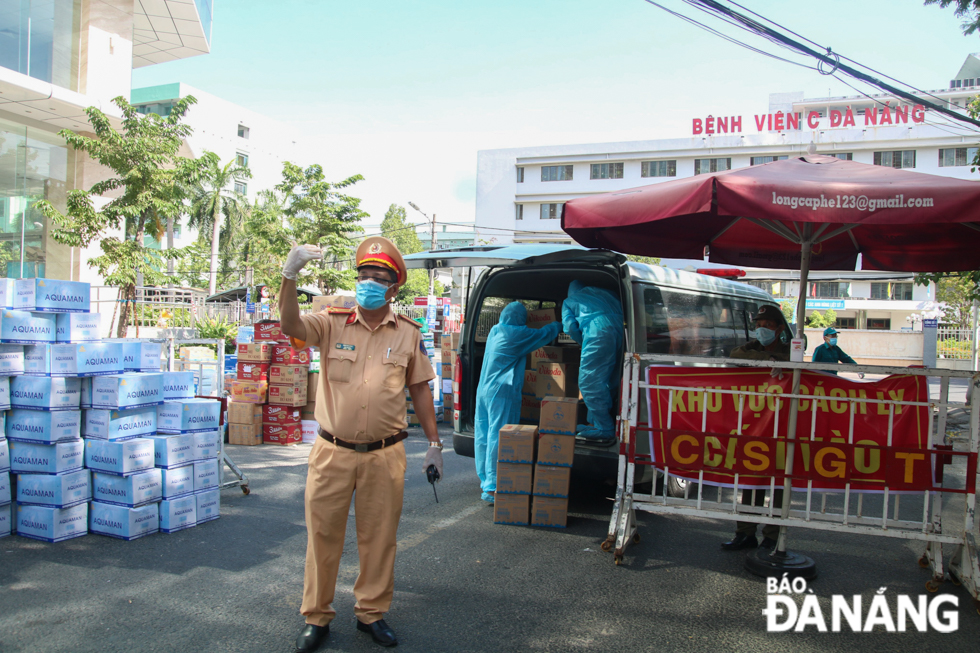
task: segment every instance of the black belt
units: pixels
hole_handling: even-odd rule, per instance
[[[373,451],[391,446],[407,438],[408,436],[407,431],[402,431],[385,439],[368,443],[353,443],[342,440],[319,428],[317,433],[320,437],[341,447],[354,450],[361,453]]]

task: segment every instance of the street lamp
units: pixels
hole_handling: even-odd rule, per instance
[[[431,218],[431,233],[430,250],[436,250],[436,216],[434,213]],[[430,279],[428,295],[430,298],[434,293],[434,268],[430,268]],[[421,214],[429,221],[429,216],[422,211],[415,203],[408,201],[409,206]]]

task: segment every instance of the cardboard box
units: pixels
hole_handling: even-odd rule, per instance
[[[14,521],[13,515],[14,513],[14,506],[9,504],[5,505],[0,505],[0,537],[9,536],[12,532]]]
[[[541,401],[535,398],[534,396],[522,395],[521,415],[521,419],[534,423],[538,423],[540,421]]]
[[[239,424],[250,424],[261,423],[263,420],[263,411],[265,407],[261,405],[250,403],[244,403],[232,401],[227,403],[228,419],[228,423]]]
[[[269,384],[265,381],[236,381],[231,384],[231,396],[233,402],[243,403],[262,404],[266,402]]]
[[[219,400],[199,398],[177,400],[163,403],[157,407],[157,430],[161,433],[186,433],[217,430],[220,426],[221,404]]]
[[[284,345],[278,344],[273,346],[272,355],[272,364],[277,365],[303,365],[308,367],[311,361],[310,348],[296,349],[289,345]]]
[[[302,419],[301,410],[297,407],[274,405],[270,405],[262,406],[262,420],[263,424],[273,424],[280,425],[299,424]]]
[[[269,342],[254,342],[256,343],[239,344],[237,350],[238,362],[271,363],[273,344]]]
[[[289,406],[303,406],[307,404],[307,386],[304,384],[299,386],[285,385],[269,385],[268,400],[270,404]]]
[[[215,351],[208,347],[200,346],[185,346],[180,348],[179,353],[179,359],[182,361],[191,361],[195,362],[216,361],[216,355]]]
[[[578,363],[580,359],[580,349],[576,347],[564,346],[546,346],[532,352],[532,365],[536,368],[539,364],[546,363]]]
[[[19,409],[11,409],[6,417],[5,432],[7,437],[12,441],[47,444],[63,441],[77,440],[81,433],[82,414],[80,410],[50,411],[43,411]]]
[[[163,499],[171,499],[187,495],[192,494],[194,489],[194,468],[192,463],[173,468],[161,468],[162,495]]]
[[[273,364],[270,369],[269,374],[270,385],[284,385],[303,386],[306,394],[309,381],[309,369],[308,365],[277,365]]]
[[[202,461],[216,458],[220,455],[221,447],[221,431],[208,431],[206,432],[196,432],[192,434],[194,440],[195,454],[196,461]]]
[[[22,505],[41,505],[57,508],[66,508],[90,501],[92,497],[90,471],[86,469],[56,475],[42,474],[19,474],[17,481],[17,502]]]
[[[147,372],[160,372],[162,365],[162,344],[145,342],[123,342],[123,363],[126,371]]]
[[[194,397],[195,388],[193,371],[162,371],[163,382],[163,397],[165,401]]]
[[[305,420],[300,422],[300,425],[303,444],[313,444],[318,436],[319,424],[315,421]]]
[[[92,496],[95,501],[128,507],[136,507],[160,501],[162,497],[162,473],[160,469],[153,468],[124,477],[96,472],[92,472]]]
[[[526,495],[531,493],[532,481],[532,465],[501,462],[497,462],[497,480],[496,493],[501,494],[522,494]]]
[[[50,376],[51,372],[51,349],[52,345],[45,344],[43,345],[25,345],[23,350],[24,356],[24,373],[29,375],[42,376]]]
[[[0,309],[7,308],[13,308],[15,293],[14,278],[2,278],[0,281]]]
[[[38,444],[18,442],[13,441],[9,442],[10,469],[12,473],[29,473],[60,474],[81,469],[84,465],[84,441],[79,439],[55,444]]]
[[[532,493],[536,496],[546,496],[564,498],[568,497],[570,482],[571,467],[543,464],[539,463],[534,466],[534,475]],[[571,437],[569,436],[548,436],[552,437]]]
[[[276,424],[265,424],[263,427],[263,443],[268,444],[289,445],[302,443],[302,428],[301,424],[288,424],[284,425]]]
[[[0,440],[0,474],[10,470],[10,465],[9,442],[4,438]],[[4,503],[1,500],[0,503]]]
[[[52,314],[33,313],[19,310],[2,310],[0,314],[0,342],[18,344],[54,344],[56,335],[56,316]]]
[[[10,503],[12,501],[11,478],[11,474],[5,471],[0,473],[0,506]]]
[[[85,377],[80,380],[80,408],[84,409],[88,409],[92,408],[92,377]]]
[[[163,373],[143,373],[129,372],[124,374],[94,377],[92,383],[92,405],[97,408],[126,409],[158,405],[163,403]]]
[[[537,391],[537,369],[526,369],[524,372],[524,380],[521,394],[534,396]]]
[[[10,396],[11,406],[15,408],[24,408],[34,410],[79,410],[80,394],[80,380],[76,378],[64,378],[17,376],[10,381]]]
[[[194,461],[196,456],[193,433],[174,435],[158,435],[148,438],[154,442],[154,465],[158,468],[171,469],[183,466]]]
[[[195,495],[192,494],[178,498],[165,499],[159,503],[160,525],[160,532],[172,533],[196,526],[197,522],[196,511],[197,501]]]
[[[2,411],[8,410],[11,408],[10,401],[10,378],[5,376],[0,376],[0,415],[2,415]],[[3,429],[0,427],[0,437],[2,437]]]
[[[85,466],[93,470],[125,476],[152,468],[154,464],[154,442],[146,437],[121,442],[117,441],[85,440]]]
[[[269,372],[271,365],[268,363],[237,362],[236,377],[237,380],[253,381],[269,381]]]
[[[539,429],[542,434],[569,435],[575,435],[577,423],[577,413],[578,399],[555,397],[549,397],[541,401],[541,414],[539,424]]]
[[[494,509],[494,523],[500,524],[523,525],[528,525],[529,521],[529,509],[531,496],[526,495],[506,494],[495,494]]]
[[[352,309],[356,307],[356,298],[351,296],[332,295],[330,296],[321,296],[313,297],[312,304],[312,312],[316,313],[329,308],[341,308]]]
[[[578,385],[578,368],[576,364],[568,363],[540,363],[537,367],[537,377],[535,389],[535,395],[539,400],[549,396],[562,397],[577,397],[579,392]]]
[[[88,503],[83,503],[76,506],[62,509],[39,506],[30,506],[18,505],[16,509],[16,527],[18,535],[47,542],[58,542],[88,534]]]
[[[15,286],[14,308],[27,311],[46,312],[84,313],[90,312],[90,283],[37,278],[16,279]]]
[[[58,313],[56,320],[56,343],[71,343],[98,342],[101,338],[101,313]]]
[[[24,352],[24,347],[21,345],[12,345],[0,344],[0,376],[7,376],[23,374],[25,369]]]
[[[123,373],[124,363],[124,346],[119,343],[83,343],[81,344],[58,344],[50,346],[51,356],[49,373],[53,376],[97,376]],[[27,351],[25,348],[25,365]]]
[[[220,517],[220,492],[218,488],[214,488],[195,493],[197,523],[200,524],[217,519]]]
[[[157,430],[157,411],[155,407],[145,407],[128,410],[90,409],[84,411],[81,429],[81,433],[87,438],[93,438],[107,440],[125,440],[154,434]]]
[[[528,311],[528,315],[526,325],[536,329],[556,321],[556,309],[553,308]]]
[[[108,504],[97,502],[93,502],[90,507],[89,516],[89,526],[90,532],[126,540],[133,540],[143,536],[159,532],[159,506],[155,503],[134,508]]]
[[[262,444],[262,424],[249,424],[229,423],[229,444],[250,446]]]
[[[532,464],[534,460],[534,449],[537,438],[537,428],[533,426],[519,425],[505,425],[499,431],[498,454],[498,462],[506,462]]]
[[[314,421],[316,420],[315,413],[315,407],[316,405],[314,401],[311,401],[301,408],[301,420],[307,420]]]
[[[218,488],[218,478],[219,472],[218,461],[214,459],[200,461],[193,463],[194,477],[194,492],[206,490]]]
[[[315,401],[319,380],[319,372],[309,372],[307,379],[307,395],[308,399]]]
[[[288,342],[288,337],[283,334],[279,322],[273,322],[259,322],[253,325],[254,329],[254,340],[256,343],[265,342]]]
[[[546,433],[539,433],[537,463],[544,465],[551,465],[565,467],[571,467],[574,459],[575,437],[571,435],[561,435]]]
[[[565,528],[567,520],[567,512],[568,498],[559,498],[538,496],[534,496],[532,501],[531,512],[531,525],[556,528]]]

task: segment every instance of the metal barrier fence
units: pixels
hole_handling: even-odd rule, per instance
[[[974,334],[972,329],[962,328],[940,327],[937,331],[937,357],[947,359],[968,360],[972,359]]]
[[[788,411],[789,401],[816,402],[815,394],[774,394],[748,387],[730,388],[649,384],[644,376],[649,365],[704,365],[705,358],[627,354],[624,366],[621,400],[619,470],[616,494],[604,551],[614,550],[615,563],[621,564],[628,543],[638,537],[634,511],[687,515],[727,520],[756,520],[776,525],[917,540],[926,543],[920,565],[932,569],[933,577],[926,586],[935,592],[948,572],[952,581],[963,584],[975,599],[980,599],[980,576],[974,518],[977,478],[978,425],[980,398],[976,392],[968,404],[949,402],[949,381],[955,378],[968,378],[974,387],[980,387],[980,374],[953,370],[872,366],[846,366],[847,371],[889,375],[896,374],[940,378],[939,400],[914,401],[893,397],[832,396],[831,403],[847,404],[848,432],[832,434],[817,429],[817,411],[815,405],[809,425],[809,440],[779,434],[779,411]],[[804,488],[793,486],[787,517],[771,500],[768,507],[739,503],[739,474],[734,474],[733,483],[705,485],[705,465],[691,454],[692,465],[675,465],[674,472],[687,471],[682,498],[670,496],[668,480],[673,472],[664,460],[655,461],[653,453],[637,452],[638,434],[659,431],[662,438],[673,426],[676,392],[703,393],[694,414],[701,411],[701,429],[687,429],[690,438],[719,436],[706,431],[709,405],[725,400],[738,408],[737,421],[730,435],[721,436],[735,441],[763,439],[755,435],[743,435],[744,418],[750,417],[746,402],[771,402],[776,411],[772,436],[785,446],[785,470],[778,470],[770,477],[763,473],[754,475],[769,478],[768,491],[779,490],[787,477],[799,482],[806,477],[793,469],[793,449],[836,436],[842,447],[855,445],[855,414],[876,405],[879,414],[887,413],[887,446],[856,444],[870,457],[875,450],[884,462],[886,454],[921,456],[941,468],[930,489],[913,493],[890,490],[887,483],[882,491],[854,491],[849,480],[839,489],[814,489],[811,479]],[[924,408],[929,412],[925,450],[894,447],[895,417],[904,408]],[[666,429],[639,424],[646,392],[667,393]],[[709,361],[729,367],[770,369],[841,370],[844,366],[726,359]],[[958,441],[956,450],[944,447],[949,409],[967,408],[969,417],[968,438]],[[650,494],[636,492],[636,465],[654,466],[665,476],[661,489],[655,481]],[[948,571],[944,566],[943,544],[954,547]],[[663,403],[658,403],[658,418],[663,426]]]

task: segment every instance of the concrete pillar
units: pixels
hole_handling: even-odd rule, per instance
[[[938,319],[934,318],[930,319],[923,319],[923,365],[929,368],[935,368],[937,364]]]

